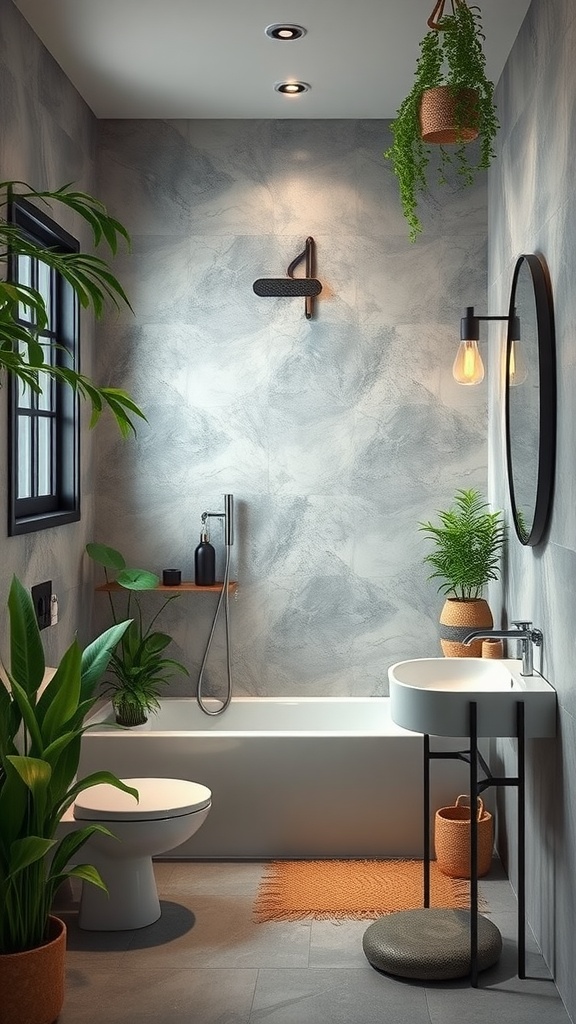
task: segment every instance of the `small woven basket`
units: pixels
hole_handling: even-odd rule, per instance
[[[470,853],[471,809],[468,795],[462,794],[457,797],[454,805],[441,808],[435,812],[435,845],[437,864],[442,873],[454,878],[470,878]],[[482,800],[478,797],[478,840],[477,844],[478,854],[478,877],[483,876],[490,870],[493,848],[493,817],[485,808]],[[461,804],[462,800],[468,800],[468,805]]]
[[[479,135],[478,126],[479,116],[477,91],[464,87],[455,94],[449,86],[437,86],[424,91],[422,95],[420,110],[421,136],[426,143],[447,144],[467,143],[474,140]]]

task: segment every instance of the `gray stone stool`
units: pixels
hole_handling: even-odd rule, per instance
[[[437,981],[463,977],[471,973],[470,954],[470,912],[465,910],[427,908],[397,912],[381,918],[368,927],[363,937],[363,950],[370,964],[381,971],[406,978]],[[502,937],[497,927],[485,917],[478,915],[478,971],[485,970],[497,962],[502,951]]]

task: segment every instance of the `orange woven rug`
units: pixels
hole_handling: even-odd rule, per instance
[[[254,906],[254,914],[256,922],[286,921],[310,918],[317,920],[342,919],[369,920],[396,911],[421,908],[423,904],[423,863],[419,860],[331,860],[305,861],[275,861],[266,865]],[[431,864],[431,907],[466,909],[469,905],[469,881],[451,878],[442,874],[433,860]],[[487,910],[485,901],[479,899],[480,910]]]

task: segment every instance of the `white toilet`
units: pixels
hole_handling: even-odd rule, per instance
[[[130,795],[107,784],[96,785],[82,792],[76,800],[72,810],[77,827],[96,822],[107,827],[116,838],[95,833],[81,850],[82,861],[96,866],[108,888],[108,893],[89,883],[83,883],[78,926],[88,930],[124,930],[144,927],[157,920],[161,914],[151,857],[168,851],[189,839],[205,821],[211,806],[211,792],[207,787],[190,781],[158,778],[131,778],[122,780],[139,791],[139,803]]]

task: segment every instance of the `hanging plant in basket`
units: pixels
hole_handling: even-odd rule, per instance
[[[428,22],[429,30],[421,42],[413,87],[400,106],[391,125],[393,142],[383,156],[392,161],[395,175],[398,179],[402,208],[409,227],[410,240],[414,241],[423,227],[417,213],[418,198],[428,189],[427,172],[433,146],[439,146],[440,159],[439,182],[445,185],[447,164],[453,164],[463,185],[472,184],[478,172],[488,168],[494,156],[494,142],[499,126],[493,99],[494,85],[486,76],[482,26],[480,9],[475,6],[469,7],[465,0],[451,0],[452,14],[444,14],[445,0],[438,0]],[[478,146],[469,149],[466,144],[478,138]]]

